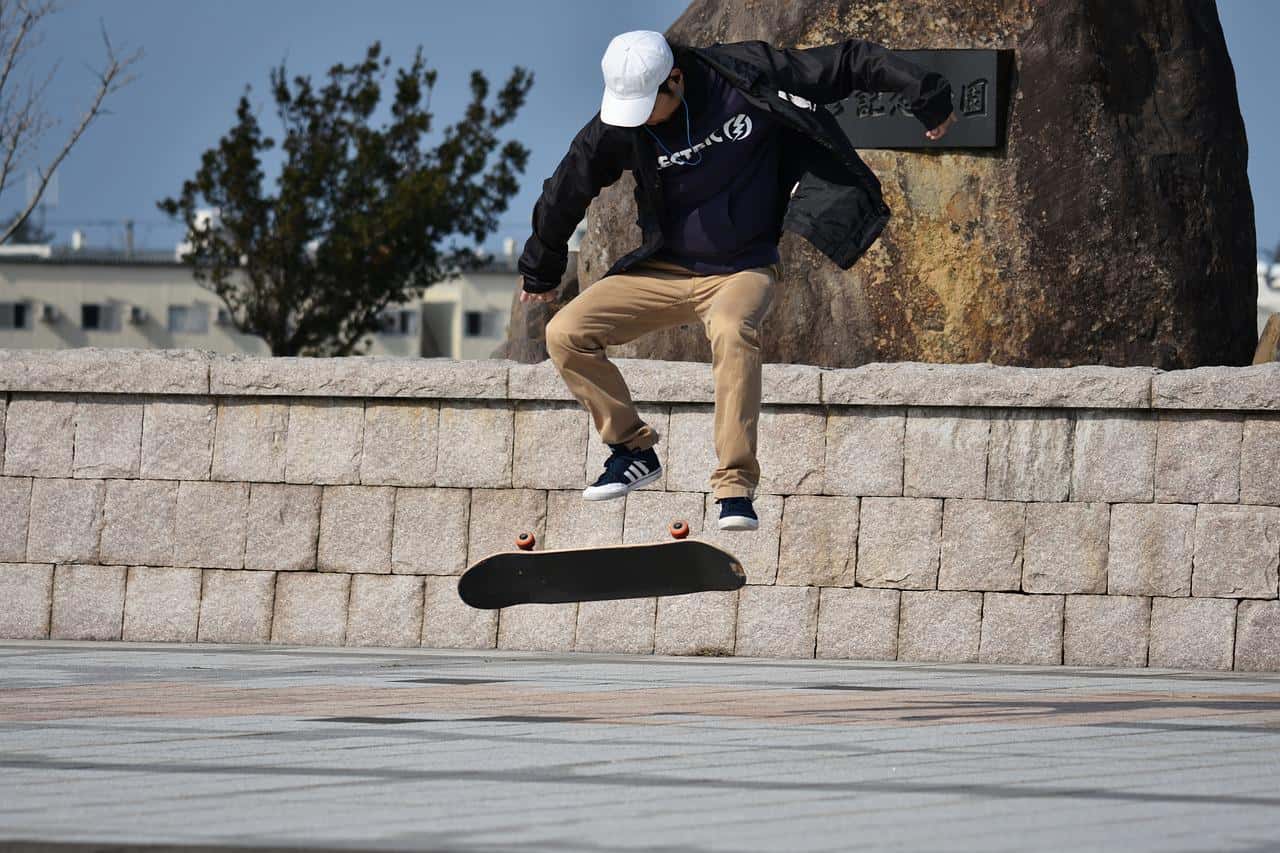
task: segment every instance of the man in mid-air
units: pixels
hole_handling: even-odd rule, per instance
[[[778,49],[758,40],[699,47],[670,45],[658,31],[632,31],[613,37],[601,61],[605,87],[600,111],[579,131],[533,207],[532,234],[519,261],[523,301],[552,301],[568,261],[567,242],[593,198],[628,169],[634,173],[642,245],[616,261],[606,274],[559,310],[546,327],[546,348],[565,383],[590,414],[600,436],[612,451],[599,478],[582,492],[587,500],[615,499],[662,476],[654,446],[661,436],[639,417],[621,374],[605,355],[605,346],[626,343],[650,331],[693,322],[702,323],[711,344],[714,385],[714,446],[719,462],[710,479],[722,530],[755,530],[759,522],[751,501],[761,473],[756,455],[761,391],[760,327],[782,275],[777,244],[784,229],[802,235],[843,269],[849,269],[877,238],[890,216],[877,181],[824,105],[846,99],[856,90],[901,93],[931,140],[941,138],[956,120],[948,81],[872,43],[855,39],[807,49]]]

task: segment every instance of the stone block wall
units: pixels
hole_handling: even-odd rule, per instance
[[[585,502],[579,491],[599,473],[607,449],[550,364],[398,358],[274,359],[178,350],[0,351],[0,637],[581,651],[622,653],[1280,670],[1280,364],[1178,371],[1090,366],[1060,369],[908,363],[830,370],[798,365],[766,365],[759,442],[758,532],[719,532],[711,496],[713,388],[708,364],[617,359],[643,417],[659,431],[664,478],[617,501]],[[748,586],[730,593],[477,611],[460,604],[455,581],[467,565],[531,529],[546,548],[662,540],[674,518],[688,519],[695,535],[736,553],[748,572]]]

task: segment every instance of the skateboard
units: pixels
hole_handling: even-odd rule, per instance
[[[734,556],[708,543],[687,539],[689,528],[685,521],[675,521],[668,527],[674,541],[640,544],[533,551],[536,540],[532,533],[520,533],[515,542],[518,550],[495,553],[473,564],[458,580],[458,593],[463,602],[475,608],[494,609],[524,603],[557,603],[679,595],[713,590],[732,591],[746,584],[742,566]]]

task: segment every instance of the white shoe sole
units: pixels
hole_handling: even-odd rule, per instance
[[[608,500],[623,497],[630,491],[655,481],[661,477],[662,471],[660,468],[643,476],[630,484],[615,483],[602,486],[589,486],[582,492],[582,497],[587,500]]]
[[[719,519],[718,524],[719,529],[724,530],[756,530],[759,526],[758,520],[743,516],[730,516]]]

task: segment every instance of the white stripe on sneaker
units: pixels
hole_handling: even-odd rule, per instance
[[[634,463],[624,472],[630,483],[640,478],[640,475],[637,471]]]
[[[633,463],[635,467],[637,467],[642,475],[649,473],[649,469],[645,463],[641,460],[637,460]]]

